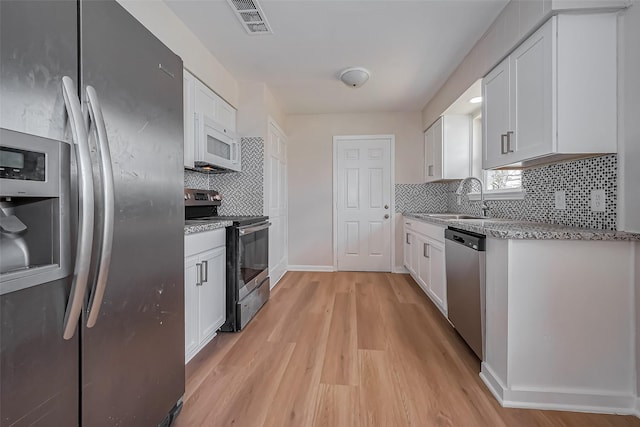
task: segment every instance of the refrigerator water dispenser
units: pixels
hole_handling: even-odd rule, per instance
[[[29,135],[5,129],[0,130],[0,295],[63,278],[70,274],[70,182],[70,145],[64,142]]]

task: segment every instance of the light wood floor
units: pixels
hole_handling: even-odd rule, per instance
[[[184,408],[176,423],[176,427],[195,426],[348,426],[640,426],[640,420],[634,417],[501,408],[477,375],[481,366],[466,345],[409,276],[383,273],[290,273],[279,283],[267,304],[242,333],[221,333],[187,365],[187,382]]]

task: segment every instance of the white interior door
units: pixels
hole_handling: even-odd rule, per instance
[[[391,271],[391,218],[392,140],[392,136],[364,136],[360,137],[334,137],[336,188],[334,196],[336,211],[337,269],[343,271]]]
[[[266,199],[265,214],[269,216],[271,224],[269,238],[269,264],[271,288],[277,283],[287,270],[288,261],[287,250],[288,231],[287,202],[287,146],[284,134],[274,122],[270,120],[265,156],[266,162],[265,169]]]

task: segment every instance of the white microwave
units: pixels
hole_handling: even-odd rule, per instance
[[[240,144],[236,135],[231,131],[207,115],[200,113],[196,115],[196,130],[195,165],[196,169],[208,172],[223,172],[228,170],[237,171],[241,171],[241,161]]]

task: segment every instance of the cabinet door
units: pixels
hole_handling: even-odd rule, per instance
[[[220,98],[218,98],[216,105],[216,120],[221,124],[227,129],[234,133],[236,132],[236,110],[230,105]]]
[[[411,273],[415,272],[412,260],[412,242],[416,237],[408,230],[406,226],[404,228],[404,265]]]
[[[183,72],[183,115],[184,137],[184,166],[188,168],[193,168],[195,159],[195,90],[195,78],[185,70]]]
[[[552,119],[554,115],[554,109],[552,97],[552,88],[553,68],[555,64],[555,56],[552,51],[554,42],[553,35],[556,20],[552,19],[518,47],[510,56],[510,84],[511,126],[508,130],[512,132],[507,139],[507,149],[510,153],[510,162],[519,161],[533,158],[556,151],[553,146]]]
[[[195,113],[202,113],[216,120],[217,120],[216,113],[216,105],[217,95],[210,89],[200,81],[196,79],[195,84]]]
[[[433,176],[433,180],[439,180],[443,179],[443,121],[443,117],[440,117],[432,126],[433,131],[432,150]]]
[[[199,311],[198,326],[199,344],[203,345],[216,334],[215,333],[224,322],[226,313],[226,303],[225,298],[226,294],[225,267],[226,269],[225,257],[226,249],[222,247],[202,253],[199,258],[202,265],[202,284],[199,288],[199,297],[198,301]]]
[[[429,283],[429,288],[431,292],[431,296],[434,301],[445,314],[446,316],[447,310],[446,287],[445,247],[441,244],[433,241],[428,241],[428,254],[430,262]]]
[[[488,169],[499,166],[505,165],[509,163],[506,147],[506,135],[509,128],[510,121],[509,90],[509,59],[507,58],[495,68],[484,78],[482,83],[483,93],[483,169]]]
[[[414,255],[416,259],[417,281],[425,293],[429,293],[431,269],[430,263],[428,242],[424,239],[420,238],[417,235]]]
[[[197,255],[185,258],[185,279],[184,283],[185,293],[185,347],[186,363],[194,355],[198,347],[199,342],[198,329],[198,288],[197,284],[199,280],[198,269],[197,267],[198,259]]]
[[[425,182],[431,182],[437,179],[435,176],[434,137],[434,126],[433,126],[426,130],[424,137],[425,157]]]

